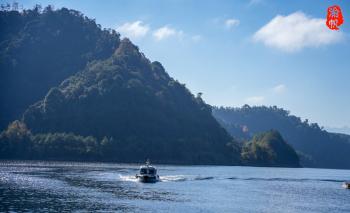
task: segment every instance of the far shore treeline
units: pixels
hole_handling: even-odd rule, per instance
[[[225,108],[213,107],[205,103],[200,94],[194,95],[182,84],[170,76],[159,62],[150,60],[128,39],[120,39],[118,32],[110,29],[103,29],[95,21],[74,10],[63,8],[54,10],[52,6],[42,8],[37,6],[33,9],[20,11],[4,9],[0,12],[0,117],[0,159],[62,160],[87,161],[142,162],[148,158],[157,163],[182,164],[237,165],[300,167],[299,157],[303,166],[335,168],[350,168],[350,136],[329,133],[314,124],[308,124],[276,107],[259,107]]]

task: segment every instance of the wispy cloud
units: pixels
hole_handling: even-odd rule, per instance
[[[263,96],[251,96],[253,97],[248,97],[245,99],[245,103],[246,102],[249,104],[258,105],[263,103],[265,99],[265,97]]]
[[[313,18],[308,16],[302,12],[296,12],[287,16],[283,16],[279,15],[274,18],[260,29],[254,34],[253,39],[257,42],[262,42],[267,46],[279,49],[286,52],[295,52],[300,50],[306,47],[317,47],[322,45],[326,45],[338,42],[342,40],[343,36],[342,32],[332,31],[327,28],[325,24],[325,19],[317,18]]]
[[[181,30],[176,29],[171,27],[167,25],[159,28],[153,28],[149,27],[149,25],[144,23],[143,21],[137,20],[138,21],[131,22],[127,22],[117,27],[116,29],[123,37],[127,37],[133,39],[138,39],[146,36],[151,32],[153,33],[149,34],[157,41],[159,41],[171,38],[175,38],[179,40],[186,39],[195,43],[196,43],[202,40],[202,36],[198,34],[192,35],[185,35],[185,33]]]
[[[146,35],[150,29],[148,25],[143,24],[143,22],[141,21],[136,21],[134,22],[127,22],[120,26],[115,29],[122,35],[122,36],[132,38],[140,38],[146,36]]]
[[[349,134],[350,136],[350,127],[345,125],[346,126],[338,127],[340,126],[336,127],[325,127],[326,130],[330,132],[341,133],[345,134]]]
[[[248,6],[252,6],[257,5],[263,2],[263,0],[249,0]]]
[[[285,92],[287,89],[286,85],[282,84],[278,84],[280,85],[276,85],[276,86],[272,88],[273,92],[277,94],[281,94]]]
[[[200,35],[195,35],[191,37],[192,41],[196,42],[200,42],[202,40],[202,36]]]
[[[159,28],[154,31],[153,34],[154,38],[158,41],[166,39],[170,37],[173,37],[182,38],[184,33],[180,30],[177,30],[173,28],[166,26]]]
[[[241,22],[237,19],[228,19],[226,20],[225,21],[225,25],[226,29],[231,29],[239,25],[240,23]]]

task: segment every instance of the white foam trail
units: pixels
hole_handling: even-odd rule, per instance
[[[168,176],[160,176],[160,180],[163,182],[179,181],[184,181],[188,179],[185,176],[181,175],[170,175]]]
[[[122,175],[119,174],[119,179],[123,181],[137,182],[138,181],[136,177],[131,175],[130,176],[126,176]]]
[[[188,176],[182,175],[161,175],[160,177],[160,181],[163,182],[175,182],[188,181],[205,180],[209,180],[214,178],[212,177],[194,176],[186,175]],[[123,181],[137,182],[138,180],[135,176],[129,175],[123,175],[119,174],[119,178],[122,182]]]

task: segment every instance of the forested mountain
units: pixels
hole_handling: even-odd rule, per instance
[[[87,136],[91,135],[99,139],[112,137],[118,141],[115,152],[117,158],[124,154],[129,159],[120,159],[121,161],[136,160],[142,160],[148,157],[156,161],[163,162],[184,163],[182,162],[213,164],[211,163],[228,164],[231,153],[226,145],[233,140],[211,115],[211,107],[203,102],[200,97],[194,97],[186,87],[170,77],[159,62],[150,62],[128,39],[124,39],[111,57],[105,60],[101,60],[90,63],[84,70],[65,80],[60,86],[50,89],[44,99],[31,106],[24,114],[23,121],[33,133],[70,132],[78,135]]]
[[[159,62],[151,62],[127,39],[120,41],[117,33],[113,31],[103,30],[92,20],[85,17],[77,11],[65,9],[53,10],[49,7],[41,12],[37,6],[34,10],[26,10],[20,13],[16,11],[1,11],[2,40],[1,45],[1,115],[3,124],[19,116],[27,105],[32,104],[25,112],[21,120],[13,122],[0,136],[0,157],[20,159],[88,159],[127,162],[139,162],[149,158],[154,162],[163,163],[196,164],[238,164],[240,159],[240,147],[211,114],[211,106],[207,105],[200,96],[194,97],[185,86],[169,76]]]
[[[54,10],[49,6],[42,10],[40,6],[36,6],[33,10],[24,10],[23,12],[13,11],[0,11],[0,104],[0,130],[6,127],[9,123],[15,119],[19,119],[27,107],[42,98],[52,86],[57,86],[66,78],[84,68],[89,61],[108,58],[120,44],[119,34],[112,30],[104,30],[92,20],[82,15],[80,12],[63,8],[59,10]]]
[[[288,166],[282,159],[294,152],[280,152],[269,140],[261,142],[251,142],[252,146],[238,144],[217,121],[212,115],[212,107],[206,104],[199,95],[195,97],[184,85],[170,77],[160,63],[149,61],[139,49],[127,39],[120,40],[118,33],[112,30],[103,30],[95,21],[83,16],[80,12],[64,8],[57,10],[47,7],[43,11],[37,6],[33,10],[15,11],[0,11],[1,40],[0,45],[1,66],[0,91],[0,128],[13,121],[0,135],[0,158],[11,159],[97,160],[124,162],[143,162],[147,157],[158,163],[199,164],[214,164],[237,165],[243,162],[249,165]],[[233,136],[245,139],[246,134],[235,127],[237,132]],[[266,153],[277,153],[277,157],[273,154],[268,156],[273,160],[266,160]],[[256,152],[255,147],[263,147],[262,152]],[[253,153],[256,158],[246,153]],[[244,153],[241,159],[242,146]]]
[[[213,116],[222,124],[231,135],[235,136],[242,141],[250,139],[254,134],[272,129],[278,130],[286,141],[296,150],[300,157],[301,163],[304,166],[331,168],[350,168],[350,141],[349,136],[340,134],[329,133],[321,128],[315,123],[309,123],[308,120],[303,121],[298,117],[292,115],[287,111],[281,108],[274,107],[258,106],[251,107],[251,106],[246,105],[240,108],[220,107],[213,107]]]
[[[242,158],[243,164],[248,165],[271,166],[294,167],[300,167],[299,161],[299,157],[295,151],[290,145],[286,143],[278,131],[274,130],[272,130],[265,132],[256,134],[251,140],[243,145],[241,156]]]

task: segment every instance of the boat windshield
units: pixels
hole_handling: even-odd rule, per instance
[[[157,171],[153,168],[141,168],[140,170],[140,174],[149,174],[154,175],[156,172]]]

